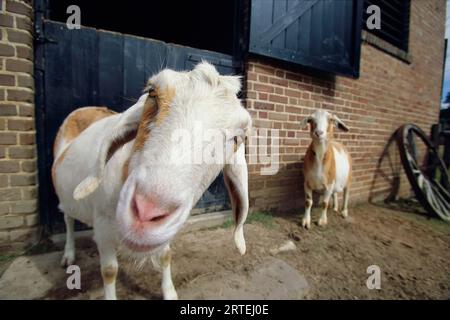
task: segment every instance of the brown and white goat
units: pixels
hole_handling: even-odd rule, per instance
[[[333,196],[333,210],[338,211],[338,193],[344,192],[343,206],[341,214],[344,218],[348,216],[348,205],[349,189],[351,177],[351,167],[352,161],[349,153],[343,145],[333,140],[333,132],[335,127],[347,132],[349,128],[337,117],[324,110],[318,110],[302,121],[302,128],[305,128],[309,123],[312,141],[308,148],[305,156],[303,169],[304,175],[305,205],[305,212],[302,222],[302,226],[309,229],[311,220],[311,208],[313,204],[313,191],[323,192],[321,207],[321,215],[318,222],[319,226],[323,226],[327,224],[327,211],[332,194]]]
[[[240,77],[220,75],[212,65],[202,61],[190,72],[178,72],[166,69],[153,76],[149,81],[147,90],[134,105],[122,113],[115,113],[104,108],[83,108],[75,111],[68,116],[59,130],[54,149],[54,163],[52,169],[53,182],[66,223],[67,236],[62,265],[69,265],[75,262],[75,250],[73,229],[74,218],[92,226],[100,257],[100,261],[106,299],[116,299],[115,281],[118,270],[117,249],[121,248],[143,258],[151,257],[162,269],[162,291],[165,299],[176,299],[177,295],[171,279],[169,243],[185,223],[193,207],[222,169],[229,192],[235,221],[234,239],[240,253],[244,254],[246,250],[243,229],[248,210],[248,180],[245,154],[244,137],[251,124],[250,115],[242,106],[237,94],[240,89]],[[204,132],[196,130],[198,124],[204,129],[219,132],[218,149],[207,150],[192,148],[191,142],[199,138],[203,143]],[[218,161],[191,161],[199,153]]]

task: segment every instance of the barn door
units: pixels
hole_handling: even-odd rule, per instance
[[[249,52],[282,60],[307,67],[337,74],[347,75],[355,77],[359,77],[359,69],[362,17],[362,7],[363,1],[357,0],[338,1],[334,0],[251,0],[251,18]]]
[[[53,188],[50,175],[53,158],[52,151],[53,144],[58,128],[69,113],[82,106],[106,106],[120,113],[133,104],[141,94],[142,89],[150,76],[165,67],[181,70],[189,69],[203,58],[216,66],[222,74],[233,74],[238,72],[230,56],[223,54],[174,45],[170,45],[163,42],[88,28],[77,30],[70,30],[62,23],[47,20],[42,22],[36,50],[36,72],[37,94],[37,120],[40,181],[40,197],[42,221],[55,232],[61,230],[62,217],[57,208],[58,201]],[[197,204],[194,213],[200,213],[228,209],[229,205],[226,189],[220,175]]]

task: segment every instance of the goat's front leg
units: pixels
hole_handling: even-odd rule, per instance
[[[178,296],[173,284],[172,280],[171,271],[171,252],[170,247],[168,244],[163,250],[159,258],[159,263],[162,269],[162,281],[161,286],[164,300],[177,300]]]
[[[306,180],[304,184],[305,196],[305,211],[304,216],[302,220],[302,225],[303,227],[308,229],[310,228],[311,214],[311,210],[313,203],[313,190],[309,188],[306,182]]]
[[[344,192],[343,208],[341,214],[344,218],[348,217],[348,206],[349,190],[349,186],[345,187]]]
[[[329,187],[329,188],[325,190],[325,192],[323,196],[323,200],[321,204],[322,209],[320,218],[318,222],[318,225],[321,226],[325,226],[327,223],[327,211],[331,197],[332,193],[332,187]]]
[[[106,223],[102,223],[97,221],[94,224],[94,238],[96,242],[99,253],[100,259],[101,272],[104,288],[104,296],[105,300],[116,300],[116,279],[118,271],[117,250],[117,246],[116,239],[112,236],[114,227]]]
[[[339,212],[338,197],[338,196],[337,192],[334,192],[333,195],[333,209],[335,212]]]
[[[61,262],[61,266],[63,267],[67,267],[75,263],[75,250],[74,227],[74,219],[67,214],[65,212],[64,217],[66,228],[66,239],[63,257],[62,256]]]

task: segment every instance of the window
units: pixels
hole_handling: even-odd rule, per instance
[[[345,75],[355,77],[359,77],[359,68],[361,33],[363,2],[358,0],[341,1],[329,0],[251,0],[250,37],[249,52],[309,68],[335,74]]]
[[[381,29],[368,30],[366,22],[363,25],[364,29],[396,47],[406,52],[408,51],[409,33],[410,5],[410,0],[364,0],[364,22],[366,21],[369,15],[366,11],[369,5],[378,5],[381,12]]]

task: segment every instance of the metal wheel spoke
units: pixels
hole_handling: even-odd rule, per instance
[[[425,191],[428,200],[435,210],[438,210],[438,212],[442,213],[441,207],[439,203],[436,198],[436,194],[432,191],[430,184],[428,182],[424,185],[426,185],[426,193]]]
[[[431,181],[432,185],[435,186],[435,187],[439,192],[440,193],[446,198],[446,200],[450,202],[450,195],[449,191],[444,188],[444,186],[442,186],[440,182],[434,179],[432,180]]]
[[[408,124],[401,127],[397,132],[397,139],[402,163],[408,178],[417,198],[427,211],[434,214],[447,221],[450,221],[450,190],[446,190],[445,186],[445,180],[449,181],[449,174],[442,159],[439,156],[436,149],[427,136],[420,128],[412,124]],[[439,181],[435,179],[437,170],[439,169],[440,175]],[[419,166],[419,161],[424,163]],[[443,186],[440,182],[444,182]]]
[[[434,192],[433,192],[436,196],[436,197],[439,201],[439,202],[446,211],[447,213],[450,209],[450,203],[441,192],[437,185],[436,185],[432,183],[430,184]]]

